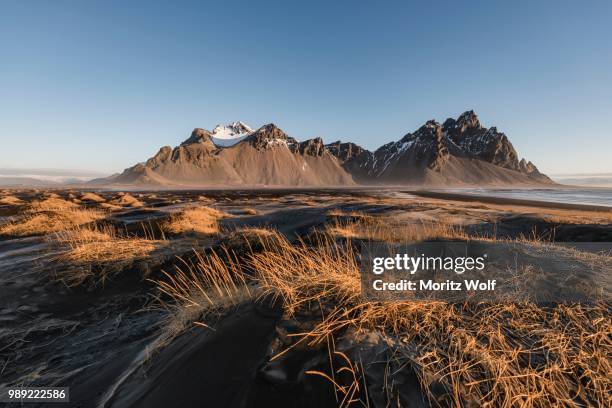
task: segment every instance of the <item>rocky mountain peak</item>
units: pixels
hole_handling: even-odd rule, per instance
[[[282,130],[273,123],[268,124],[264,125],[258,129],[254,133],[253,131],[253,136],[262,137],[272,139],[287,139],[288,137]]]
[[[238,137],[245,136],[253,132],[253,130],[249,126],[244,123],[240,121],[236,121],[226,125],[217,125],[211,133],[214,138],[221,139],[233,139]]]
[[[461,114],[456,120],[451,118],[446,120],[443,126],[443,130],[448,139],[460,150],[463,155],[481,160],[506,168],[519,171],[519,167],[518,154],[504,133],[498,131],[496,127],[485,128],[481,124],[477,116],[472,109]]]
[[[342,142],[339,140],[326,145],[326,147],[331,154],[338,158],[341,162],[345,162],[354,158],[361,155],[362,153],[367,152],[364,148],[354,143],[350,142]]]
[[[283,146],[291,147],[296,145],[297,141],[288,135],[274,124],[270,123],[263,126],[249,135],[245,140],[247,140],[255,147],[259,149],[266,149],[271,147],[285,145]]]
[[[463,113],[457,118],[457,123],[460,127],[464,129],[477,129],[482,127],[480,123],[479,118],[473,110],[470,110]]]
[[[443,128],[437,121],[433,120],[428,120],[425,124],[421,126],[418,130],[413,133],[408,133],[398,142],[403,143],[424,143],[437,142],[442,139],[443,135]]]
[[[432,120],[428,120],[423,126],[424,128],[431,129],[436,129],[441,126],[440,125],[436,120],[430,119]]]
[[[210,141],[211,136],[211,132],[205,129],[201,128],[194,128],[189,138],[180,144],[183,145],[187,145],[197,143],[204,143]]]
[[[519,163],[519,167],[520,171],[525,173],[528,174],[540,174],[540,173],[536,166],[530,161],[526,161],[526,159],[522,158]]]
[[[320,156],[324,154],[326,149],[322,138],[318,137],[311,139],[307,140],[300,143],[298,148],[299,152],[306,155],[315,156]]]
[[[469,130],[482,129],[482,126],[477,115],[472,109],[461,114],[457,119],[449,118],[444,122],[443,127],[444,131],[455,136],[461,135]]]

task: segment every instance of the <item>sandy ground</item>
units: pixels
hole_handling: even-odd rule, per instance
[[[327,381],[315,376],[304,376],[305,370],[324,370],[328,361],[327,350],[301,349],[274,362],[269,361],[273,344],[283,323],[279,305],[272,302],[242,305],[229,314],[215,318],[213,331],[195,325],[166,346],[149,355],[148,350],[160,334],[166,312],[155,307],[155,286],[147,278],[163,278],[161,271],[172,272],[180,263],[175,256],[189,258],[193,248],[204,251],[218,246],[223,236],[190,236],[188,243],[183,236],[166,237],[170,254],[145,273],[130,266],[102,285],[67,287],[53,279],[54,273],[67,267],[56,260],[62,249],[53,244],[53,234],[36,234],[18,237],[4,234],[0,239],[0,385],[43,386],[71,386],[71,404],[62,406],[87,407],[181,407],[204,406],[244,407],[255,406],[310,407],[337,406],[333,389]],[[600,242],[596,250],[607,249],[612,241],[612,210],[582,206],[533,203],[524,200],[480,199],[453,194],[360,190],[205,191],[131,192],[129,200],[112,192],[97,192],[95,199],[81,200],[83,191],[6,191],[2,194],[19,198],[0,206],[0,226],[19,221],[30,202],[52,194],[85,208],[105,208],[106,221],[118,229],[135,235],[158,239],[163,234],[157,226],[186,206],[209,205],[231,215],[219,221],[223,233],[246,227],[273,228],[292,240],[322,229],[339,218],[333,213],[383,216],[404,224],[441,220],[462,226],[469,234],[506,239],[532,235],[544,240],[576,247],[585,242]],[[401,397],[418,406],[428,406],[427,400],[419,387],[416,374],[407,368]],[[357,353],[354,342],[343,345],[347,353]],[[367,349],[371,355],[380,343]],[[600,277],[609,282],[611,272]],[[379,377],[371,374],[373,387]]]

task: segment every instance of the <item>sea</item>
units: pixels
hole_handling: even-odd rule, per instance
[[[602,187],[571,187],[567,188],[561,187],[559,188],[527,188],[523,189],[493,188],[467,188],[445,189],[442,191],[446,192],[493,197],[522,199],[547,202],[578,204],[612,207],[612,188]]]

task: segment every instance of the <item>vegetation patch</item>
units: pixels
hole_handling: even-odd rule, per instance
[[[211,234],[215,234],[219,232],[219,228],[218,219],[230,217],[230,215],[226,213],[216,209],[208,207],[191,207],[171,215],[169,220],[163,223],[161,227],[164,232],[175,234],[190,233]]]
[[[127,269],[131,268],[146,275],[152,267],[161,265],[167,257],[166,253],[160,250],[168,245],[168,240],[154,240],[119,234],[114,228],[108,226],[101,228],[78,228],[57,233],[52,242],[65,250],[56,259],[56,278],[69,286],[75,286],[88,282],[95,284],[102,284],[115,275]]]
[[[160,290],[171,299],[167,303],[185,327],[190,318],[196,324],[207,326],[200,316],[211,310],[218,311],[242,301],[273,298],[282,303],[287,319],[312,319],[310,328],[289,334],[292,343],[273,358],[274,359],[300,345],[316,348],[339,339],[374,333],[385,341],[387,367],[394,368],[385,372],[383,393],[396,402],[398,384],[403,384],[405,372],[417,374],[422,388],[433,406],[508,406],[541,407],[575,405],[606,406],[611,390],[612,322],[607,304],[581,305],[562,304],[545,307],[527,302],[453,304],[436,301],[423,302],[405,301],[381,302],[367,300],[362,296],[358,256],[350,239],[338,241],[332,231],[328,234],[319,234],[316,241],[291,243],[278,233],[257,251],[240,251],[240,258],[227,251],[225,255],[200,256],[197,262],[179,274],[167,274],[167,280],[158,283]],[[445,228],[419,230],[417,236],[438,236],[442,233],[454,235]],[[368,376],[368,368],[380,363],[378,355],[375,361],[359,361],[359,368]],[[350,394],[350,388],[339,386],[331,373],[325,374],[344,396]],[[374,237],[384,239],[396,237],[369,233]],[[357,367],[347,358],[346,365]],[[353,393],[348,400],[359,397]]]

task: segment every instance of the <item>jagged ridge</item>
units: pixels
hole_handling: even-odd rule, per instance
[[[428,121],[414,133],[409,133],[399,140],[382,146],[372,153],[354,144],[336,142],[326,146],[342,162],[344,167],[363,183],[424,184],[510,184],[551,183],[550,179],[539,172],[536,166],[524,159],[518,160],[518,154],[505,134],[498,131],[496,127],[486,128],[482,126],[476,114],[472,111],[466,111],[456,119],[447,119],[442,126],[434,120]]]
[[[326,145],[319,137],[300,142],[288,135],[274,124],[267,124],[254,131],[242,122],[234,122],[226,126],[218,125],[212,132],[201,128],[194,129],[189,138],[175,148],[163,146],[156,155],[145,162],[127,169],[121,174],[104,181],[112,183],[170,185],[234,186],[245,185],[306,186],[369,184],[433,184],[437,185],[460,184],[519,184],[552,183],[548,177],[540,173],[535,164],[520,158],[506,135],[494,127],[484,128],[474,111],[466,111],[456,119],[449,118],[441,124],[431,119],[413,133],[408,133],[398,141],[389,143],[372,152],[350,142],[337,141]]]

